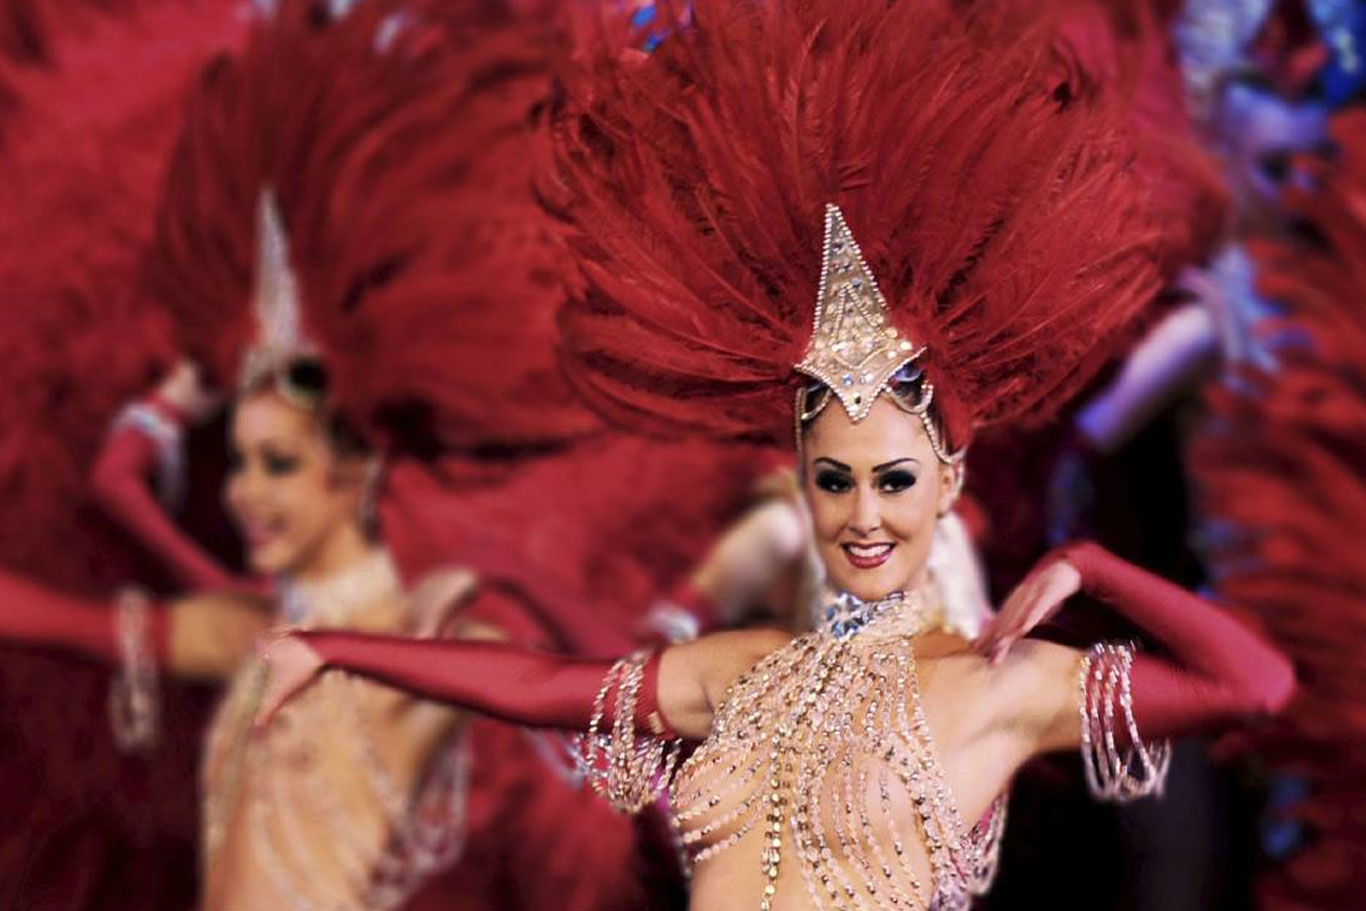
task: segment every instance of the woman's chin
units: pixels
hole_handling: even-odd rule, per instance
[[[276,545],[267,546],[249,551],[247,563],[253,574],[264,576],[275,576],[291,574],[297,562],[295,555],[286,548]]]

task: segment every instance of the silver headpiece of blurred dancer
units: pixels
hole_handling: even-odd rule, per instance
[[[297,278],[291,260],[289,240],[273,189],[265,186],[258,197],[256,224],[257,246],[255,285],[252,302],[257,324],[257,340],[245,354],[239,378],[239,389],[246,391],[270,385],[290,402],[304,408],[314,408],[321,404],[326,392],[326,378],[317,350],[305,337],[302,328],[302,305]]]

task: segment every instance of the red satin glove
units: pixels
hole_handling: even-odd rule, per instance
[[[501,643],[450,640],[423,640],[337,631],[306,631],[298,634],[321,658],[325,667],[345,669],[420,696],[444,702],[519,725],[577,731],[588,730],[603,683],[614,664],[611,660],[577,659]],[[659,650],[648,657],[635,703],[635,727],[641,732],[663,737],[676,737],[659,709],[658,698]],[[615,720],[616,692],[606,693],[604,714],[598,729],[608,731]]]
[[[1071,563],[1080,573],[1083,592],[1110,605],[1167,649],[1171,658],[1136,654],[1130,674],[1135,722],[1145,739],[1185,735],[1244,718],[1278,712],[1287,704],[1294,691],[1294,667],[1285,656],[1223,608],[1119,558],[1091,542],[1064,545],[1054,555]]]
[[[48,589],[11,574],[0,572],[0,638],[14,644],[56,648],[113,665],[121,664],[122,658],[117,632],[115,611],[108,605],[89,601]],[[167,612],[153,607],[149,614],[149,636],[152,655],[158,666],[165,666],[169,645],[169,625]]]
[[[656,601],[638,625],[637,638],[643,641],[667,644],[693,640],[719,626],[722,610],[713,597],[700,589],[688,579],[673,588],[668,595]]]
[[[239,581],[232,573],[204,551],[169,518],[148,488],[148,481],[156,470],[159,456],[156,442],[135,426],[127,424],[113,428],[97,458],[91,476],[91,485],[95,498],[110,516],[131,532],[174,573],[180,583],[190,588],[217,589],[234,587]],[[156,396],[144,402],[169,420],[181,426],[183,418],[179,411]]]

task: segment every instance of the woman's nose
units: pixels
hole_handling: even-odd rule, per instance
[[[868,536],[880,527],[880,506],[875,491],[864,489],[860,489],[857,493],[853,512],[850,518],[849,527],[852,532],[861,536]]]
[[[239,510],[249,505],[259,497],[259,482],[254,473],[245,468],[232,475],[226,485],[224,493],[225,502],[231,507]]]

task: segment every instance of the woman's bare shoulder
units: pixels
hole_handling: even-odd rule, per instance
[[[408,628],[416,636],[431,636],[452,635],[463,639],[466,628],[485,627],[492,629],[492,625],[460,615],[479,592],[479,575],[467,566],[451,565],[432,570],[420,577],[407,593],[406,611]],[[491,634],[480,633],[467,638],[500,638]]]
[[[699,639],[669,648],[667,658],[677,665],[693,668],[693,676],[701,685],[711,706],[718,705],[724,694],[734,681],[768,655],[784,646],[792,640],[791,634],[775,629],[753,629],[721,632],[707,635]]]
[[[953,735],[965,742],[1010,731],[1026,738],[1054,723],[1060,712],[1069,710],[1076,683],[1077,652],[1071,648],[1039,640],[1023,640],[1016,643],[1002,661],[994,664],[973,650],[967,641],[929,641],[917,644],[917,658],[922,694],[932,721],[952,729]]]
[[[240,590],[223,589],[219,590],[207,590],[190,593],[177,597],[173,603],[174,606],[197,612],[215,612],[219,611],[247,616],[258,614],[263,622],[269,621],[273,616],[276,604],[275,600],[262,593]]]

